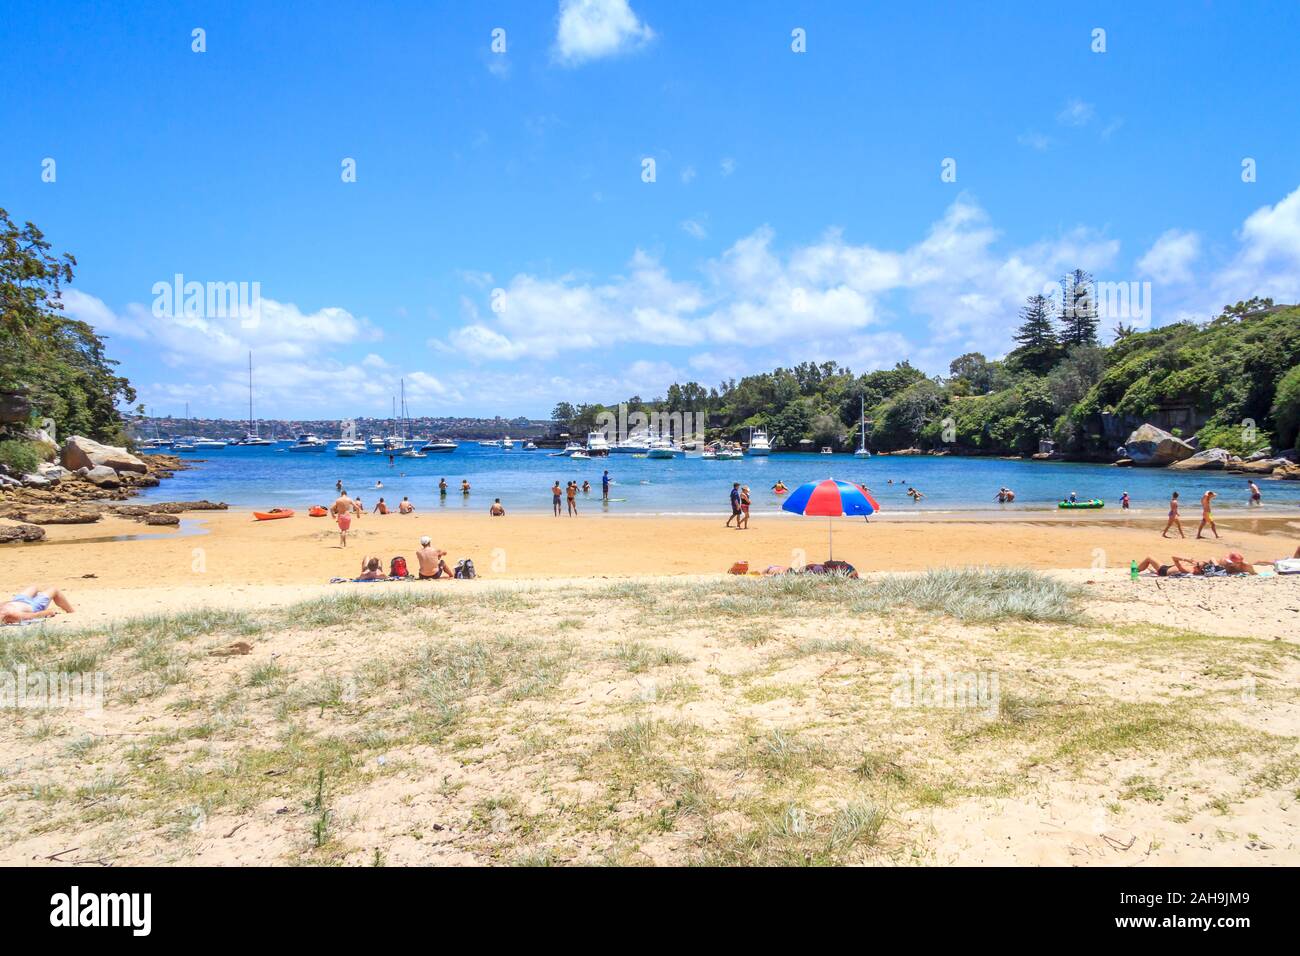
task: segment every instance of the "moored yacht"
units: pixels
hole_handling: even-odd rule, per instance
[[[298,436],[294,444],[290,446],[287,450],[293,452],[317,452],[324,451],[328,446],[328,442],[313,434],[307,433],[303,433]]]
[[[585,450],[589,457],[601,457],[608,456],[610,452],[610,447],[606,436],[604,432],[590,432],[587,437],[587,442]]]
[[[433,438],[421,447],[420,451],[424,452],[445,453],[453,452],[459,447],[458,443],[449,439],[445,439]]]
[[[771,446],[766,431],[762,429],[752,429],[747,454],[751,456],[767,456],[771,454]]]

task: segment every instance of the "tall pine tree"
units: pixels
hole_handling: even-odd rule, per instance
[[[1053,305],[1051,300],[1040,294],[1028,296],[1026,304],[1020,311],[1021,324],[1013,337],[1019,346],[1008,355],[1009,362],[1028,371],[1041,375],[1049,372],[1062,355],[1062,348],[1055,331]]]
[[[1094,278],[1084,270],[1076,269],[1061,280],[1062,298],[1060,342],[1067,347],[1077,345],[1098,345],[1099,318]]]

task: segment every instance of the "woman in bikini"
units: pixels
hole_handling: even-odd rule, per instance
[[[738,528],[747,529],[748,525],[751,501],[750,490],[748,486],[743,486],[741,490],[740,506],[742,514],[738,524]]]
[[[1179,513],[1179,493],[1175,490],[1171,496],[1167,523],[1165,528],[1162,532],[1162,537],[1168,537],[1168,532],[1171,527],[1177,527],[1181,537],[1186,537],[1180,522]]]

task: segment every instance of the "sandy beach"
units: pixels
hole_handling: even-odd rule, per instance
[[[1158,516],[836,520],[835,553],[867,574],[861,582],[738,579],[720,573],[741,558],[756,567],[825,558],[826,521],[757,516],[747,533],[723,528],[723,519],[506,516],[365,516],[346,551],[324,518],[257,522],[244,512],[188,514],[181,530],[161,531],[123,519],[48,528],[49,542],[0,550],[0,574],[8,583],[47,580],[69,591],[79,610],[41,626],[4,629],[6,671],[104,673],[109,688],[101,710],[17,709],[0,734],[0,862],[17,865],[230,864],[758,863],[1169,865],[1300,863],[1294,812],[1300,771],[1300,579],[1128,580],[1128,559],[1148,554],[1208,557],[1235,548],[1262,560],[1294,551],[1300,520],[1242,515],[1220,521],[1221,541],[1160,541]],[[479,567],[478,581],[328,585],[354,572],[363,554],[412,556],[420,534]],[[897,696],[909,675],[993,691],[970,699]],[[948,581],[915,572],[968,566],[1023,567],[1045,572],[1004,584],[996,572]]]

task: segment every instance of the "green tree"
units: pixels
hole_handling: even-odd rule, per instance
[[[1278,383],[1272,408],[1275,429],[1280,447],[1293,447],[1300,451],[1300,364],[1284,375]]]
[[[117,363],[105,356],[103,339],[85,322],[68,318],[62,313],[61,289],[72,280],[76,259],[70,254],[54,255],[42,232],[29,221],[19,228],[0,208],[0,388],[26,390],[37,413],[54,419],[60,435],[81,434],[103,441],[122,443],[126,437],[118,405],[133,402],[136,396],[128,380],[112,371]]]
[[[1065,346],[1078,345],[1095,345],[1098,341],[1099,317],[1094,278],[1084,270],[1076,269],[1061,280],[1062,297],[1060,342]]]
[[[1008,362],[1014,366],[1036,374],[1044,374],[1050,370],[1061,356],[1062,349],[1054,328],[1052,302],[1040,293],[1028,297],[1026,304],[1020,311],[1021,324],[1013,338],[1019,345],[1007,357]]]

